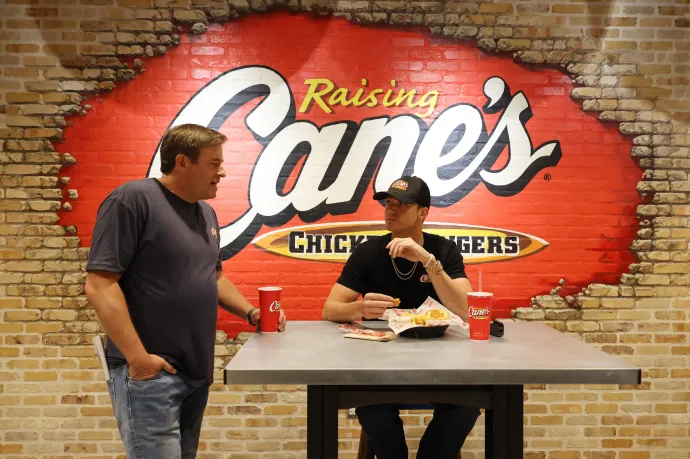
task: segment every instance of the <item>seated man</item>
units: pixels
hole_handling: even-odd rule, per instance
[[[385,200],[385,227],[392,233],[378,237],[371,237],[357,247],[350,257],[324,305],[323,319],[337,322],[349,322],[363,319],[376,319],[381,317],[386,309],[394,306],[394,297],[401,300],[399,307],[409,309],[418,307],[430,296],[467,321],[468,317],[467,294],[472,289],[465,273],[462,256],[456,244],[442,237],[422,232],[422,226],[430,207],[430,191],[425,182],[417,177],[405,176],[394,182],[386,192],[375,193],[374,200]],[[444,404],[434,404],[434,416],[421,440],[417,457],[421,459],[456,459],[466,437],[472,429],[480,412],[476,408]],[[398,404],[383,404],[357,408],[356,413],[378,459],[407,459],[408,453]]]

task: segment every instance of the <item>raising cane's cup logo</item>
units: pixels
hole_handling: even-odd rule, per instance
[[[269,311],[271,312],[275,312],[279,310],[280,308],[280,302],[278,301],[273,301],[269,307]]]
[[[482,308],[470,307],[469,310],[469,316],[473,318],[480,319],[485,319],[489,317],[490,313],[490,309],[486,307]]]

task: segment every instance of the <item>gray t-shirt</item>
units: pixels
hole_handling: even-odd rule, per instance
[[[110,193],[99,208],[86,271],[106,271],[121,274],[119,284],[123,292],[133,324],[147,352],[161,356],[177,369],[179,375],[193,385],[201,386],[212,384],[215,335],[218,305],[217,270],[221,270],[219,231],[217,218],[211,206],[204,202],[189,203],[168,190],[157,179],[143,179],[125,183]],[[109,339],[106,350],[110,367],[126,363],[122,352]]]

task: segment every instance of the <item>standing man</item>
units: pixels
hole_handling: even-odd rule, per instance
[[[214,346],[218,305],[254,325],[260,320],[260,314],[223,274],[220,255],[219,225],[214,210],[204,200],[216,197],[219,182],[224,176],[222,146],[227,139],[223,134],[199,125],[185,124],[173,128],[164,134],[160,148],[162,178],[136,180],[124,184],[112,191],[99,208],[88,261],[85,291],[108,337],[106,352],[111,375],[108,386],[119,430],[129,459],[193,459],[196,455],[203,416],[214,371]],[[281,309],[280,328],[285,328],[285,317]]]
[[[359,245],[350,257],[324,305],[323,319],[337,322],[349,322],[363,319],[376,319],[381,317],[386,309],[394,306],[393,298],[400,298],[400,308],[410,309],[419,307],[429,295],[467,322],[468,318],[467,294],[472,288],[466,276],[461,252],[456,244],[442,237],[422,232],[422,227],[430,209],[430,192],[426,183],[418,177],[404,176],[393,183],[386,192],[375,193],[374,200],[385,200],[385,225],[390,234],[371,238]],[[478,409],[458,405],[434,404],[434,415],[420,442],[417,459],[456,459],[465,439],[472,429],[480,413]],[[356,413],[378,459],[407,459],[408,453],[398,404],[383,404],[357,408]]]

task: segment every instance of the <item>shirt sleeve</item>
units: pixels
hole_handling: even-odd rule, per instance
[[[368,271],[372,265],[367,262],[365,252],[360,244],[355,250],[348,259],[342,271],[337,283],[342,285],[361,294],[367,291],[366,288],[367,279],[370,279]]]
[[[443,251],[445,255],[441,261],[444,270],[451,279],[463,278],[467,278],[462,254],[457,244],[448,241],[449,245],[448,249]]]
[[[110,196],[103,202],[99,208],[92,238],[92,242],[86,267],[86,271],[105,271],[122,274],[126,271],[135,255],[141,233],[144,225],[143,218],[117,196]]]

